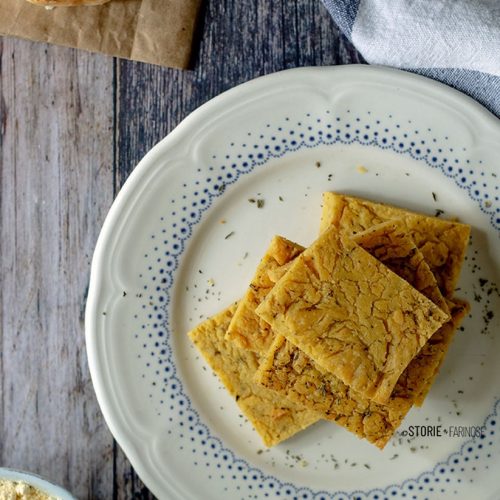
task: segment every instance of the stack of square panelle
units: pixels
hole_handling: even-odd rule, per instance
[[[324,193],[320,237],[308,249],[277,235],[262,259],[246,294],[239,302],[198,326],[189,335],[268,446],[276,444],[320,419],[331,420],[382,449],[413,405],[421,406],[440,368],[455,332],[469,308],[467,303],[453,297],[469,238],[470,227],[460,223],[423,215],[387,205],[333,193]]]

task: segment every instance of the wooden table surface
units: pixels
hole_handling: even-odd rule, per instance
[[[118,190],[141,157],[195,108],[226,89],[258,76],[293,67],[363,62],[358,54],[334,24],[319,0],[256,0],[234,1],[207,0],[202,15],[192,71],[180,71],[14,39],[0,39],[0,256],[1,260],[0,313],[0,465],[33,471],[69,489],[79,498],[151,498],[106,426],[94,394],[87,363],[84,339],[84,311],[93,249],[104,218]]]

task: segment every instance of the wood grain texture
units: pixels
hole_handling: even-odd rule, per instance
[[[112,141],[113,123],[112,60],[75,51],[5,39],[1,42],[1,113],[2,133],[1,156],[1,342],[0,465],[33,471],[69,488],[81,498],[90,493],[106,498],[113,474],[112,463],[113,441],[98,409],[88,371],[83,334],[83,315],[91,255],[100,227],[113,198]]]
[[[79,498],[152,498],[107,429],[91,386],[84,347],[83,315],[92,253],[99,230],[114,196],[140,158],[194,109],[219,93],[249,79],[283,69],[301,66],[362,62],[350,43],[341,35],[319,0],[247,0],[239,3],[229,0],[207,0],[199,27],[199,42],[191,71],[181,71],[103,57],[45,45],[9,39],[0,40],[0,252],[1,279],[0,296],[0,465],[32,470],[70,489]]]

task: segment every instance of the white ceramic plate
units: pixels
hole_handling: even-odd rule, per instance
[[[59,500],[76,500],[74,496],[62,488],[48,481],[37,475],[13,469],[0,467],[0,480],[5,480],[17,482],[24,482],[38,489],[44,493]]]
[[[146,485],[160,498],[244,499],[269,497],[310,499],[457,498],[500,498],[497,479],[492,472],[500,468],[499,408],[500,382],[499,292],[497,287],[500,256],[500,207],[499,196],[500,154],[500,123],[490,114],[466,97],[432,81],[401,72],[374,67],[346,67],[291,70],[254,80],[219,96],[193,113],[141,161],[116,199],[103,228],[94,256],[86,323],[89,362],[97,396],[108,425]],[[432,214],[443,211],[442,216],[457,217],[473,226],[472,241],[457,294],[471,301],[473,312],[457,335],[440,374],[422,409],[412,409],[397,435],[382,452],[331,423],[321,422],[271,450],[264,450],[259,438],[185,337],[189,328],[241,297],[271,237],[278,233],[307,246],[318,233],[321,192],[329,190],[354,194]],[[414,437],[423,424],[442,436]],[[483,439],[463,436],[482,426]],[[263,200],[261,208],[248,199]]]

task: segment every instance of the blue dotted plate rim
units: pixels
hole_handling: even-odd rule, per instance
[[[97,353],[95,352],[96,306],[96,300],[99,288],[98,284],[100,260],[103,256],[106,245],[105,236],[109,237],[120,211],[120,205],[127,203],[126,197],[132,196],[134,187],[139,184],[149,168],[167,152],[169,148],[168,142],[174,141],[180,133],[181,129],[185,131],[196,122],[195,117],[190,115],[178,128],[151,151],[141,162],[129,179],[115,202],[105,223],[98,242],[92,266],[92,277],[89,289],[89,300],[86,313],[86,333],[89,356],[89,361],[98,399],[108,424],[141,476],[152,486],[156,482],[150,475],[142,466],[139,457],[134,457],[138,450],[124,434],[123,428],[118,423],[112,414],[113,410],[104,392],[96,364]],[[373,145],[395,151],[401,154],[409,154],[416,159],[423,160],[418,151],[402,147],[401,143],[395,144],[378,143],[374,140],[360,139],[358,133],[353,137],[334,137],[331,143],[342,142],[349,144],[355,143]],[[359,71],[390,73],[392,79],[396,74],[403,79],[415,83],[432,86],[449,93],[448,88],[422,78],[391,70],[382,70],[378,68],[352,68],[348,69],[359,75]],[[315,141],[302,141],[293,148],[289,148],[279,152],[266,152],[265,157],[256,157],[251,169],[247,169],[244,173],[250,171],[257,165],[265,163],[271,158],[279,157],[290,151],[297,150],[303,147],[314,147],[320,144],[328,144],[328,138],[325,133],[326,142],[322,139]],[[309,68],[298,70],[289,70],[276,75],[261,78],[243,85],[248,88],[259,81],[281,78],[286,74],[287,78],[293,72],[310,72]],[[486,120],[491,120],[491,115],[474,102],[467,99],[469,107],[471,103],[475,113],[480,112]],[[208,108],[217,104],[226,98],[223,94],[192,114],[200,113],[202,109],[211,113]],[[211,193],[208,205],[200,209],[200,214],[207,210],[212,199],[222,194],[218,187],[214,184],[215,192]],[[433,156],[424,160],[432,167],[443,166],[443,162],[439,162],[437,157]],[[471,192],[469,187],[468,191],[470,197],[476,200],[481,199],[480,194]],[[327,71],[346,71],[345,68],[328,68]],[[189,229],[186,239],[191,235],[193,223],[189,223]],[[465,99],[457,91],[454,96],[459,99]],[[325,68],[314,68],[314,72],[323,72]],[[233,180],[225,180],[226,184],[236,182],[237,177]],[[492,215],[491,221],[494,227],[499,221],[494,220]],[[234,89],[226,93],[226,95],[233,93],[238,89]],[[396,486],[386,487],[385,492],[389,493],[389,489]],[[444,175],[451,175],[443,169]],[[486,207],[482,206],[481,210],[486,211]],[[346,495],[339,492],[334,495]],[[498,127],[496,120],[494,125]],[[383,494],[382,490],[376,490]],[[368,493],[372,494],[375,490]],[[455,179],[458,184],[461,183]]]

